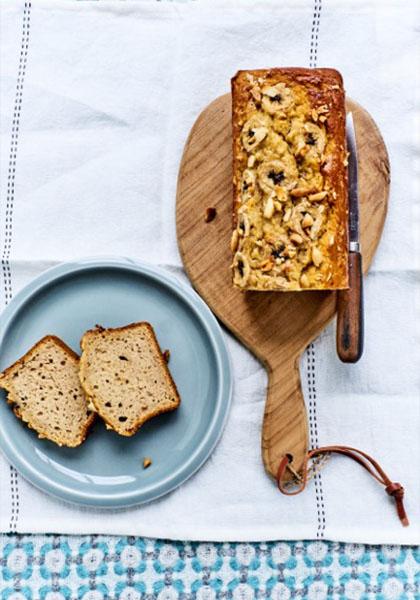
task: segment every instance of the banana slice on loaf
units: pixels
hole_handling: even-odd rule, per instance
[[[79,358],[61,339],[49,335],[40,340],[20,359],[0,374],[0,387],[8,391],[7,400],[12,405],[15,414],[37,432],[40,438],[45,438],[61,446],[76,447],[84,441],[95,416],[88,408],[88,403],[79,380]]]
[[[148,322],[140,322],[114,329],[105,329],[99,326],[85,333],[81,341],[82,355],[80,361],[80,381],[95,410],[104,420],[109,428],[124,436],[132,436],[144,422],[157,415],[176,409],[180,403],[180,397],[163,356],[152,327]]]

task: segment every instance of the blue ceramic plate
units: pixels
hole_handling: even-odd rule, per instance
[[[89,259],[56,267],[44,273],[14,297],[0,318],[0,370],[10,365],[45,334],[56,334],[75,350],[79,352],[79,341],[84,331],[98,323],[106,327],[114,327],[145,320],[153,324],[162,350],[170,348],[171,356],[169,366],[182,400],[180,409],[150,420],[130,439],[105,429],[103,423],[98,419],[85,443],[78,448],[61,448],[46,440],[41,440],[17,418],[2,397],[0,401],[0,447],[9,460],[25,478],[43,490],[68,501],[90,505],[115,508],[151,501],[179,486],[197,470],[209,456],[221,435],[230,404],[232,385],[229,358],[218,323],[199,296],[162,270],[126,259]],[[145,456],[152,458],[152,466],[145,470],[141,462]]]

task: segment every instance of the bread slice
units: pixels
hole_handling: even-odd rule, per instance
[[[148,322],[140,322],[123,327],[112,329],[97,328],[86,332],[81,341],[80,380],[85,391],[98,413],[111,429],[124,436],[132,436],[144,422],[157,415],[176,409],[180,403],[180,397],[163,356],[152,327]]]
[[[88,409],[88,403],[81,386],[78,374],[79,358],[63,341],[54,336],[48,335],[35,344],[25,355],[0,374],[0,387],[8,391],[7,402],[13,405],[15,414],[37,432],[40,438],[45,438],[61,446],[76,447],[85,440],[88,430],[95,417],[94,413]]]

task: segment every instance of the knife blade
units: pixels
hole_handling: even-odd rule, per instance
[[[349,191],[348,197],[349,201],[349,251],[359,251],[359,208],[358,185],[358,174],[357,149],[353,116],[351,112],[347,115],[346,124],[346,130],[347,146],[349,154],[348,163]]]
[[[347,145],[349,153],[348,168],[349,185],[348,190],[349,216],[349,239],[348,268],[349,288],[345,290],[339,290],[337,294],[337,336],[336,341],[338,357],[344,362],[354,363],[359,360],[363,352],[364,321],[363,310],[363,302],[362,259],[359,242],[359,210],[358,177],[357,144],[352,112],[348,113],[346,121],[346,131]]]

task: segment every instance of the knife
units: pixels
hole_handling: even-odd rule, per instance
[[[348,113],[346,121],[346,133],[349,156],[348,168],[349,182],[349,254],[348,263],[349,289],[337,291],[337,335],[336,342],[338,355],[342,362],[354,363],[359,360],[363,352],[363,341],[364,333],[362,263],[359,241],[359,211],[357,154],[355,130],[352,113]]]

